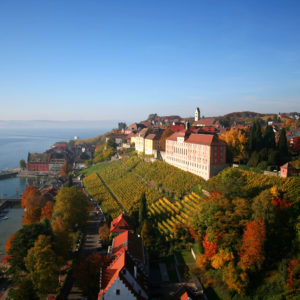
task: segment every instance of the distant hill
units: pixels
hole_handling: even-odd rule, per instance
[[[237,118],[251,118],[262,117],[266,115],[264,114],[262,114],[254,112],[249,111],[246,111],[242,112],[234,112],[224,115],[224,117]]]

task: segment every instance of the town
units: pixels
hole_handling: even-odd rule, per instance
[[[211,295],[209,280],[203,272],[208,270],[209,258],[213,269],[220,269],[235,252],[217,252],[217,246],[221,240],[220,228],[211,241],[207,240],[208,231],[213,229],[208,226],[204,240],[200,216],[207,201],[221,201],[221,206],[233,197],[236,187],[241,198],[254,197],[249,191],[244,191],[253,176],[268,182],[263,191],[275,183],[271,190],[273,206],[288,209],[297,201],[300,144],[299,127],[299,114],[262,115],[250,112],[234,113],[221,117],[202,118],[197,107],[193,118],[150,115],[147,120],[128,125],[120,121],[117,129],[95,138],[84,140],[78,139],[57,143],[43,153],[28,153],[27,162],[21,161],[18,176],[44,179],[38,187],[28,186],[22,196],[21,204],[25,211],[23,221],[24,227],[9,239],[6,246],[7,256],[2,259],[2,275],[6,282],[5,294],[15,299],[25,299],[25,289],[29,289],[32,299],[80,299],[84,297],[91,299],[148,299],[155,298],[182,299],[209,299]],[[51,235],[54,240],[53,249],[46,254],[53,258],[52,272],[42,275],[43,270],[36,271],[33,262],[52,265],[38,256],[38,247],[48,247]],[[39,278],[31,282],[27,276],[20,281],[13,279],[21,271],[33,276],[46,276],[48,282],[43,285]],[[238,294],[245,293],[246,282],[239,283],[239,287],[231,286],[226,277],[222,279],[229,289]],[[293,177],[292,190],[284,188],[285,177]],[[224,255],[221,267],[216,267],[216,258]],[[9,285],[9,281],[18,282],[17,289]],[[20,240],[22,235],[30,240],[25,244]],[[23,252],[23,258],[17,255],[21,248]],[[224,233],[230,229],[220,225]],[[29,237],[32,229],[35,237]],[[242,268],[247,268],[248,261]],[[59,273],[59,281],[55,280]]]

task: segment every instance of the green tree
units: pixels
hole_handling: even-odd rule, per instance
[[[21,169],[25,169],[26,167],[26,163],[24,159],[22,159],[21,161],[20,159],[19,165]]]
[[[275,139],[275,135],[273,129],[273,127],[269,125],[267,125],[265,130],[263,139],[264,141],[264,147],[268,149],[275,149],[276,147]]]
[[[147,218],[147,205],[146,200],[145,193],[142,193],[140,200],[139,215],[139,221],[140,227],[143,223]]]
[[[38,300],[39,298],[37,295],[31,280],[29,277],[23,277],[17,289],[15,290],[13,290],[13,295],[10,294],[10,297],[15,300]]]
[[[21,270],[25,271],[24,259],[27,255],[28,250],[33,247],[34,243],[37,239],[40,234],[50,236],[51,240],[53,239],[53,234],[51,226],[49,221],[46,217],[42,222],[23,226],[16,234],[11,243],[11,246],[8,253],[10,255],[9,262],[11,266],[10,270],[13,274],[17,274]]]
[[[263,146],[263,140],[260,123],[257,119],[253,124],[253,125],[250,132],[249,147],[250,151],[252,152],[261,150]]]
[[[288,145],[287,143],[286,132],[285,128],[282,128],[280,132],[280,135],[278,145],[278,149],[280,153],[280,166],[288,161],[289,161]]]
[[[74,187],[65,187],[60,189],[56,197],[56,201],[53,212],[53,218],[56,218],[57,216],[61,216],[67,229],[67,230],[71,230],[78,226],[81,228],[85,225],[88,217],[88,201],[86,196],[81,190]]]
[[[88,297],[90,299],[96,299],[99,287],[99,276],[101,268],[106,268],[111,260],[110,257],[102,256],[95,252],[87,256],[81,256],[75,265],[74,272],[74,276],[78,285],[82,290]]]
[[[54,291],[58,285],[58,280],[59,268],[56,256],[52,248],[52,245],[50,237],[44,235],[40,235],[32,248],[29,250],[25,260],[26,269],[28,270],[29,276],[38,295],[40,299],[44,299],[45,295],[50,292]]]
[[[151,228],[148,221],[146,220],[143,224],[141,232],[141,237],[142,235],[143,242],[146,247],[151,247],[152,243]]]

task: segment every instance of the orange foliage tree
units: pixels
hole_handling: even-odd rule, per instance
[[[15,232],[14,235],[13,233],[7,241],[5,245],[5,250],[7,254],[8,252],[11,247],[11,243],[16,234]]]
[[[38,188],[34,186],[31,185],[26,187],[22,195],[21,203],[21,207],[24,208],[26,208],[27,200],[36,196],[39,196],[40,194],[40,192]]]
[[[204,248],[204,253],[207,258],[211,258],[217,253],[218,249],[218,244],[220,236],[218,232],[217,234],[212,236],[212,234],[206,233],[206,234],[204,237],[202,244]]]
[[[288,268],[288,276],[286,286],[289,289],[295,288],[294,287],[296,283],[296,279],[294,275],[296,267],[298,266],[299,262],[299,260],[295,259],[293,259],[289,261]]]
[[[261,218],[252,222],[248,222],[244,231],[241,249],[239,253],[240,259],[239,265],[243,271],[250,268],[250,267],[255,265],[260,268],[265,258],[263,254],[263,246],[266,239],[266,232],[264,220]]]
[[[79,286],[89,297],[89,298],[93,298],[97,296],[97,290],[99,283],[99,276],[100,268],[104,268],[107,267],[111,259],[107,256],[102,256],[95,252],[87,256],[83,256],[78,260],[78,264],[75,266],[75,270],[74,275]]]
[[[41,217],[41,211],[45,204],[45,198],[41,195],[35,195],[32,197],[28,197],[27,201],[26,202],[26,210],[24,214],[23,223],[24,225],[31,224],[35,223],[40,221]]]
[[[51,219],[52,215],[53,207],[53,202],[51,201],[47,201],[44,207],[42,207],[41,212],[40,220],[41,220],[45,217],[49,219]]]

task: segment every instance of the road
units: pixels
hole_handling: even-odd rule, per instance
[[[80,252],[80,254],[89,254],[98,250],[96,249],[99,248],[99,237],[98,230],[100,222],[99,220],[101,216],[101,211],[100,209],[98,216],[96,213],[96,209],[94,208],[93,212],[89,212],[89,218],[87,224],[85,239],[82,248]],[[71,290],[67,298],[67,299],[78,300],[84,298],[84,294],[83,296],[81,289],[76,285],[76,283],[74,279],[73,282]]]

